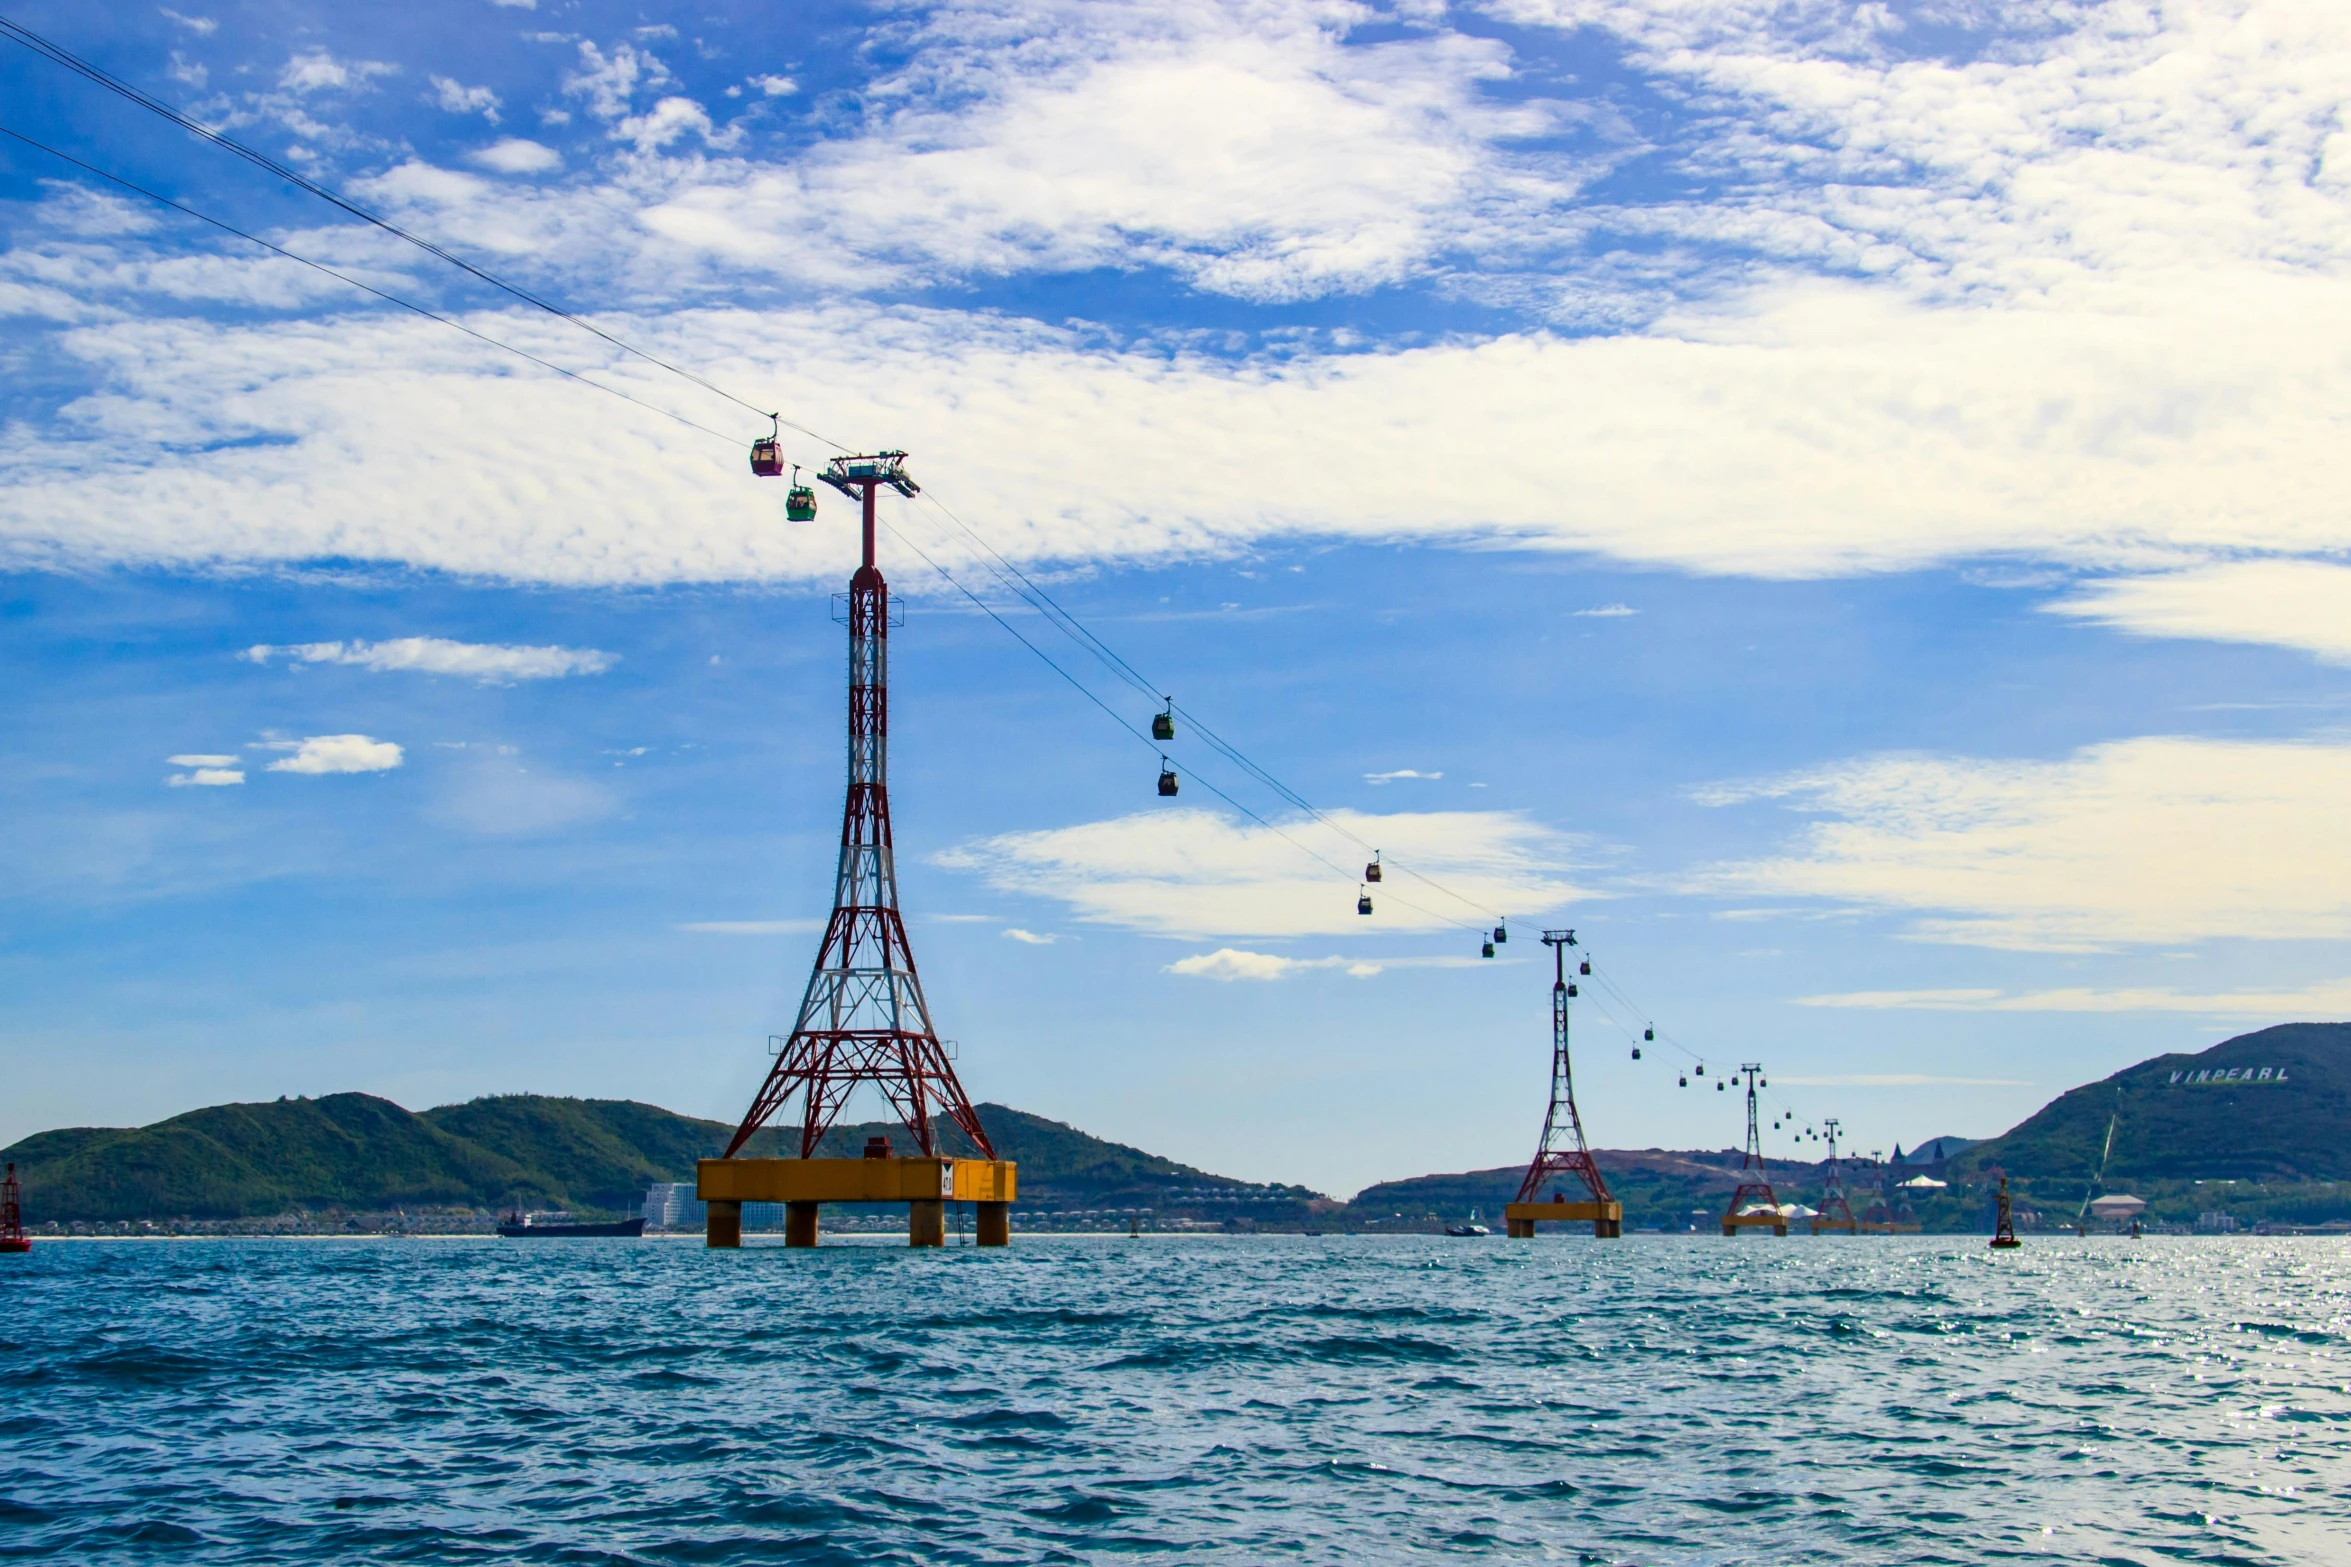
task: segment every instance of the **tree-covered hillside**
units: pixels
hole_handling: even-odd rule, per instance
[[[2111,1119],[2115,1136],[2106,1178],[2111,1182],[2264,1178],[2328,1182],[2351,1180],[2351,1023],[2300,1023],[2275,1026],[2230,1039],[2199,1053],[2158,1056],[2066,1093],[1999,1138],[1969,1147],[1951,1163],[1954,1179],[1972,1178],[1999,1167],[2015,1178],[2088,1180],[2098,1172]]]
[[[37,1134],[0,1153],[18,1163],[27,1214],[36,1222],[247,1218],[302,1211],[451,1207],[556,1206],[603,1214],[633,1210],[653,1181],[693,1181],[696,1161],[721,1154],[734,1127],[637,1102],[507,1094],[415,1113],[373,1095],[351,1094],[206,1108],[140,1129],[71,1128]],[[1005,1106],[976,1107],[998,1155],[1018,1162],[1023,1205],[1163,1207],[1175,1192],[1253,1192],[1259,1190]],[[896,1123],[866,1123],[832,1128],[818,1150],[822,1157],[856,1157],[872,1134],[887,1135],[899,1154],[913,1152],[910,1136]],[[977,1152],[951,1123],[940,1124],[941,1152],[969,1158]],[[771,1127],[754,1137],[746,1154],[776,1158],[789,1150]],[[1316,1194],[1292,1188],[1287,1194],[1301,1210]]]

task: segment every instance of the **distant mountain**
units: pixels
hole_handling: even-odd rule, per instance
[[[414,1113],[374,1095],[350,1094],[209,1107],[139,1129],[73,1128],[35,1134],[0,1153],[18,1164],[28,1216],[38,1222],[258,1218],[293,1211],[387,1211],[395,1208],[553,1206],[608,1213],[634,1209],[652,1181],[692,1181],[696,1160],[721,1154],[734,1127],[637,1102],[510,1094]],[[1022,1204],[1085,1208],[1202,1206],[1231,1215],[1244,1200],[1253,1216],[1301,1216],[1318,1195],[1301,1188],[1264,1188],[1222,1177],[999,1104],[975,1107],[998,1155],[1019,1162]],[[855,1157],[872,1135],[888,1135],[899,1153],[911,1152],[908,1133],[893,1122],[834,1127],[817,1152],[825,1157]],[[967,1158],[977,1151],[951,1124],[940,1127],[942,1151]],[[757,1134],[745,1152],[773,1158],[786,1150],[772,1127]]]
[[[1967,1148],[1950,1165],[1955,1177],[1977,1176],[1998,1166],[2012,1176],[2087,1181],[2099,1169],[2110,1119],[2115,1127],[2108,1181],[2252,1179],[2351,1181],[2351,1023],[2296,1023],[2234,1037],[2199,1053],[2160,1055],[2062,1095],[2005,1135]]]

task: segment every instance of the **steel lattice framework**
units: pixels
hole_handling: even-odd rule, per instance
[[[1824,1118],[1823,1123],[1829,1144],[1825,1191],[1818,1217],[1819,1224],[1834,1223],[1853,1226],[1857,1224],[1842,1183],[1842,1171],[1837,1146],[1841,1123],[1836,1117]]]
[[[1726,1219],[1735,1218],[1755,1200],[1769,1207],[1777,1219],[1780,1203],[1769,1181],[1767,1168],[1761,1152],[1758,1125],[1757,1086],[1761,1065],[1746,1062],[1738,1069],[1746,1084],[1746,1143],[1740,1171],[1740,1181],[1726,1214]]]
[[[887,651],[890,610],[888,586],[875,564],[876,494],[885,486],[912,497],[919,489],[903,470],[903,452],[834,459],[821,477],[862,504],[864,559],[849,588],[848,778],[833,908],[794,1026],[725,1153],[730,1158],[795,1095],[802,1097],[798,1157],[811,1158],[858,1083],[879,1087],[925,1157],[937,1154],[934,1111],[953,1121],[987,1159],[996,1156],[932,1023],[900,912],[887,787],[888,722]]]
[[[1564,967],[1564,952],[1576,943],[1573,930],[1545,931],[1541,940],[1555,952],[1555,983],[1553,993],[1553,1047],[1551,1099],[1540,1144],[1522,1180],[1516,1201],[1523,1203],[1537,1202],[1544,1187],[1556,1176],[1572,1176],[1587,1189],[1593,1203],[1613,1202],[1604,1178],[1591,1155],[1573,1093],[1570,1051],[1570,986]]]

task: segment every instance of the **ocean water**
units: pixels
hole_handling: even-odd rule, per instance
[[[1661,1238],[1535,1240],[1021,1237],[1003,1253],[871,1243],[713,1253],[683,1242],[313,1241],[49,1243],[0,1264],[0,1558],[71,1562],[951,1563],[1529,1561],[1599,1563],[2351,1563],[2351,1244],[2319,1239],[2039,1240],[1997,1259],[1975,1238]]]

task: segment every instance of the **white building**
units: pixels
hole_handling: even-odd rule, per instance
[[[705,1222],[706,1206],[696,1199],[694,1183],[653,1183],[648,1187],[642,1210],[647,1229],[697,1229]]]

